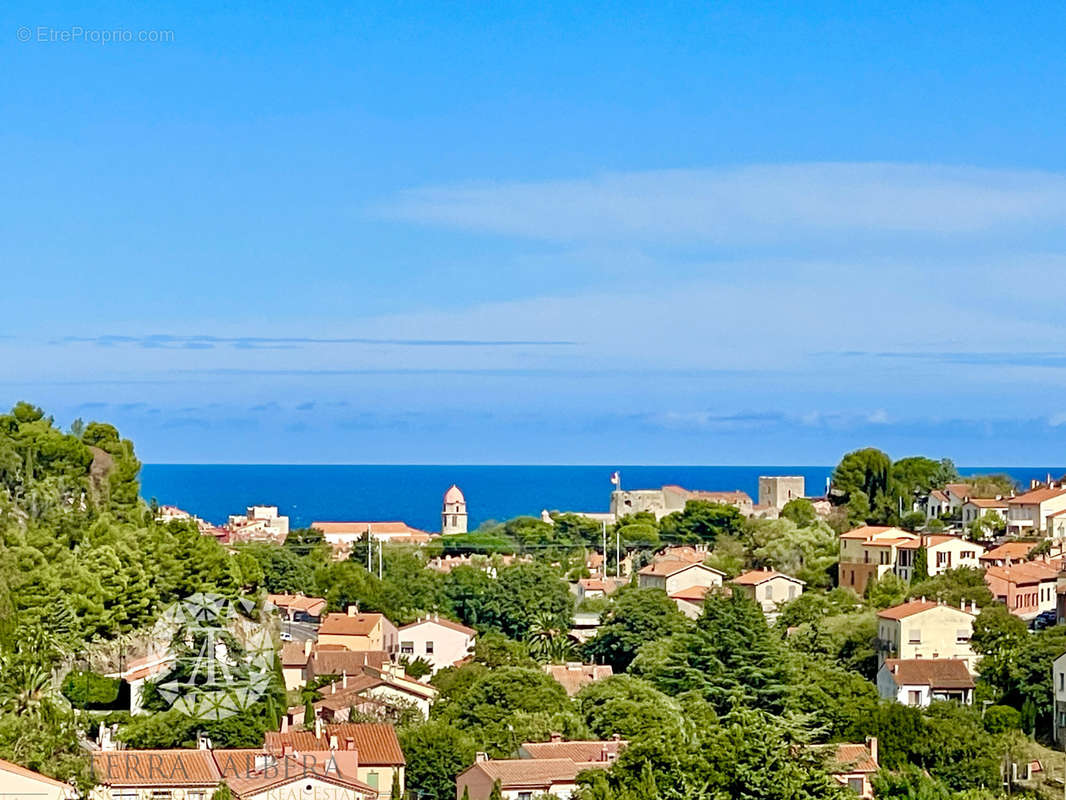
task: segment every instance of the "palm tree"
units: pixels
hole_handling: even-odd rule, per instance
[[[551,662],[565,661],[573,655],[573,645],[569,637],[569,631],[559,624],[558,617],[544,613],[537,616],[530,627],[526,638],[531,656],[540,661]]]

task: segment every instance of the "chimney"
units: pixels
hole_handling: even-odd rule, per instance
[[[286,711],[286,713],[282,715],[281,722],[280,733],[286,733],[289,728],[289,715]]]
[[[345,745],[344,749],[347,751],[355,751],[355,745],[354,738],[350,737],[345,737]]]
[[[613,733],[611,739],[612,741],[617,742],[621,741],[621,735],[618,733]]]
[[[322,719],[316,713],[314,724],[315,722],[315,735],[316,739],[321,739],[323,732],[323,726]]]
[[[478,751],[475,756],[475,763],[482,763],[488,761],[488,756],[486,752],[482,752]]]
[[[358,614],[358,604],[356,604],[347,606],[347,616],[354,616]]]
[[[559,732],[554,732],[554,731],[550,733],[550,741],[553,743],[557,743],[563,740],[562,734]]]
[[[310,656],[312,649],[313,644],[312,640],[309,639],[304,642],[304,646],[303,648],[305,656]]]
[[[867,737],[866,742],[868,748],[871,755],[871,758],[875,764],[879,765],[878,756],[878,741],[877,737],[870,736],[872,737]]]
[[[336,751],[339,745],[338,736],[332,733],[329,737],[329,747],[331,751]]]
[[[347,690],[348,677],[346,669],[342,673],[342,688]]]

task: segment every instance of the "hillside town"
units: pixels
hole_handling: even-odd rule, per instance
[[[822,493],[811,496],[799,475],[763,475],[754,498],[739,488],[624,488],[616,471],[602,511],[552,511],[470,529],[468,500],[460,486],[442,487],[439,531],[419,530],[398,519],[323,520],[295,529],[277,505],[254,505],[215,526],[188,510],[139,499],[132,445],[111,426],[94,422],[76,434],[61,432],[33,406],[22,404],[0,418],[1,446],[21,465],[47,441],[52,457],[3,478],[4,627],[0,656],[0,786],[6,794],[101,800],[280,800],[291,795],[341,800],[697,797],[706,785],[729,797],[988,797],[1061,794],[1066,770],[1066,485],[1052,478],[1020,488],[1004,475],[960,476],[950,461],[912,458],[894,462],[873,448],[846,454]],[[742,787],[757,766],[775,788]],[[37,489],[59,493],[49,506],[30,505]]]

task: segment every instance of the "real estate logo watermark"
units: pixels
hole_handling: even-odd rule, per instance
[[[160,698],[171,708],[198,720],[219,720],[245,712],[268,693],[276,653],[269,633],[260,625],[241,623],[246,619],[229,599],[213,594],[198,593],[165,609],[157,625],[157,634],[170,640],[168,656],[174,667],[155,687]],[[244,611],[251,611],[250,603]]]
[[[77,25],[62,27],[40,25],[24,26],[16,28],[16,38],[18,42],[49,44],[84,43],[105,45],[110,44],[137,43],[166,44],[175,42],[175,34],[173,30],[155,29],[94,28]]]

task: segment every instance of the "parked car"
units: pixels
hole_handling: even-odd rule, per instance
[[[285,631],[280,634],[280,639],[284,642],[288,642],[293,641],[293,636],[289,631]]]

